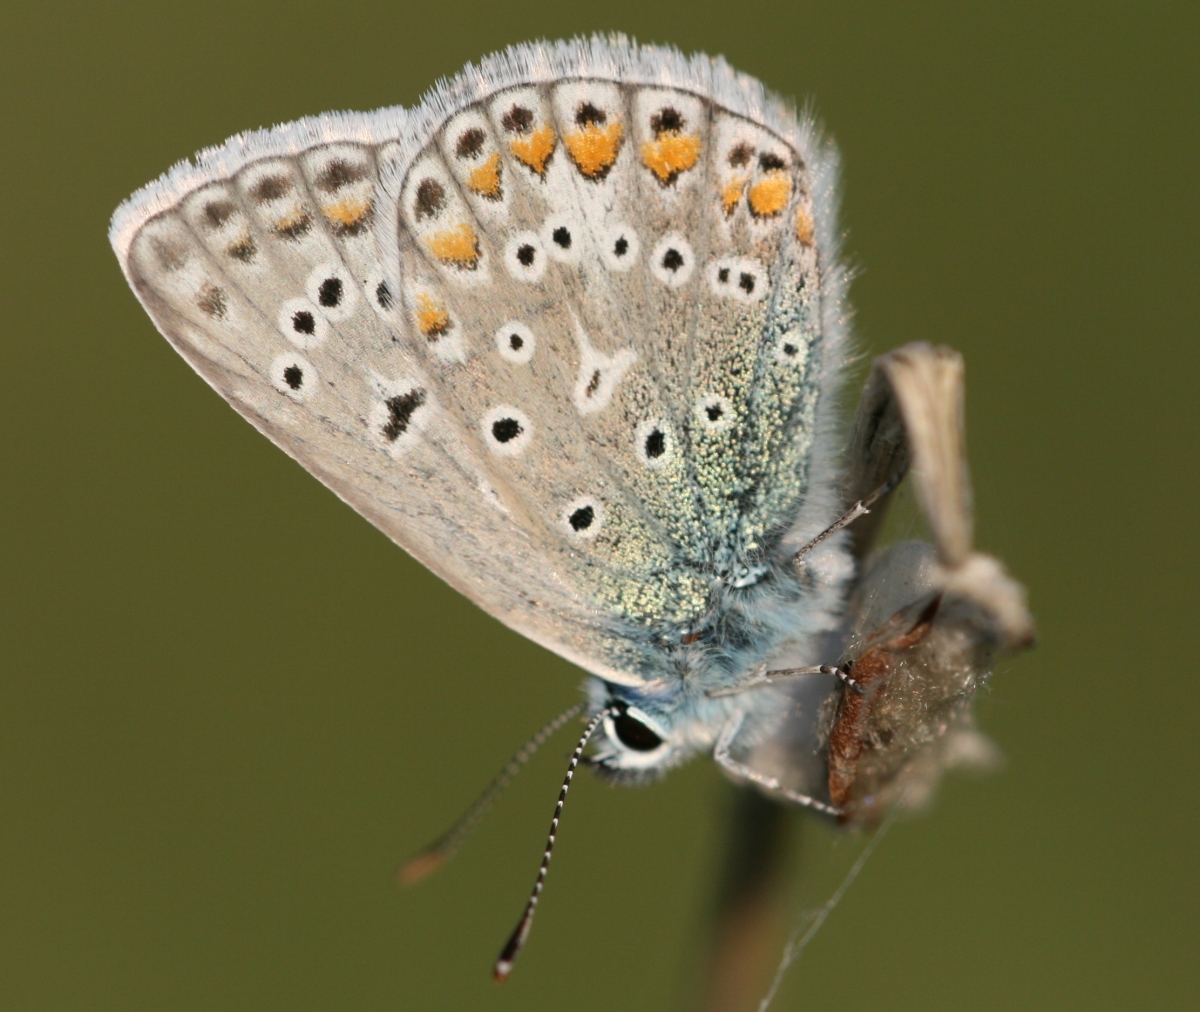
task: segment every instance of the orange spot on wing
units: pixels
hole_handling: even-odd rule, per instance
[[[722,188],[720,193],[722,205],[726,215],[732,215],[735,210],[745,188],[746,178],[740,175],[734,177]]]
[[[515,137],[509,141],[510,150],[516,158],[539,175],[543,175],[548,161],[556,146],[556,138],[551,126],[545,125],[526,137]]]
[[[748,197],[749,204],[752,212],[759,217],[769,217],[778,214],[786,207],[792,193],[792,180],[783,170],[773,170],[751,186]]]
[[[484,163],[470,173],[467,184],[472,191],[487,198],[496,199],[501,195],[500,166],[500,153],[492,154]]]
[[[415,315],[418,328],[427,338],[434,340],[448,331],[450,323],[450,317],[446,308],[427,294],[421,293],[416,296],[417,308]]]
[[[361,197],[359,198],[348,198],[322,207],[323,214],[332,222],[343,227],[350,228],[358,224],[369,214],[372,204],[370,198]]]
[[[621,144],[623,129],[618,121],[605,126],[593,123],[578,131],[566,136],[565,141],[572,158],[582,173],[589,178],[596,178],[608,170],[615,161]]]
[[[480,255],[478,238],[470,225],[464,222],[451,228],[435,232],[426,239],[426,244],[434,257],[444,263],[472,269],[476,266]]]
[[[698,134],[682,135],[676,132],[669,132],[662,135],[656,140],[644,142],[642,146],[642,156],[644,164],[664,183],[670,182],[681,173],[692,168],[698,160],[700,147],[700,138]]]
[[[274,222],[274,230],[277,234],[286,239],[298,239],[310,231],[312,223],[312,218],[304,208],[300,207],[295,209],[289,214],[281,217]]]
[[[805,246],[812,246],[814,239],[814,227],[812,218],[804,208],[801,207],[797,209],[796,218],[796,236],[800,243]]]

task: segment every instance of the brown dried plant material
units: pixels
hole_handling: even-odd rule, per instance
[[[970,704],[1000,656],[1024,649],[1033,643],[1034,630],[1023,590],[994,558],[974,552],[970,486],[965,453],[962,358],[950,350],[914,343],[878,359],[858,414],[851,445],[859,453],[851,480],[866,486],[907,458],[917,499],[933,536],[933,545],[904,541],[871,561],[852,598],[848,642],[842,661],[863,691],[841,690],[825,740],[830,801],[844,810],[843,823],[872,825],[895,803],[911,809],[928,801],[944,771],[960,765],[988,765],[996,749],[974,727]],[[860,550],[868,547],[860,531]]]
[[[848,447],[846,506],[862,501],[906,471],[933,542],[905,541],[878,552],[874,550],[891,492],[849,526],[860,568],[841,637],[829,644],[827,655],[857,684],[844,686],[825,676],[797,678],[788,690],[794,707],[785,721],[750,749],[744,765],[762,776],[755,781],[767,795],[794,801],[798,795],[835,806],[844,825],[871,827],[894,805],[912,809],[928,801],[944,772],[957,766],[989,764],[997,751],[974,727],[971,703],[999,657],[1028,647],[1035,637],[1023,590],[994,558],[974,551],[971,490],[965,455],[962,358],[951,350],[913,343],[877,359],[860,401]]]

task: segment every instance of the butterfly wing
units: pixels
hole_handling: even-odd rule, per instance
[[[503,622],[604,677],[631,683],[664,675],[664,651],[713,611],[714,584],[738,579],[793,526],[818,528],[833,505],[812,492],[830,465],[814,447],[827,413],[841,334],[841,279],[832,258],[832,160],[810,131],[718,61],[595,41],[510,50],[441,88],[416,110],[326,117],[235,139],[137,194],[115,215],[111,238],[131,285],[166,338],[236,410],[417,559]]]

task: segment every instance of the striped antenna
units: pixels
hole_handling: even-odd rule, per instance
[[[505,981],[511,972],[516,958],[527,939],[545,881],[552,854],[561,815],[572,779],[586,745],[597,728],[606,717],[616,715],[619,711],[613,706],[598,713],[590,720],[571,758],[555,809],[541,865],[529,899],[520,919],[494,966],[494,977],[499,982]]]
[[[490,809],[498,796],[511,782],[542,744],[569,721],[583,712],[586,703],[580,702],[565,710],[542,728],[515,754],[480,796],[444,834],[400,866],[395,873],[398,881],[411,886],[422,880],[450,859]]]

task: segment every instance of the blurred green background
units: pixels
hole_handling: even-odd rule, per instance
[[[0,610],[0,1007],[17,1010],[682,1009],[698,975],[731,792],[708,762],[696,762],[648,791],[613,791],[586,776],[578,780],[540,920],[512,981],[497,989],[488,972],[530,886],[569,742],[546,749],[455,863],[414,892],[391,883],[393,865],[448,824],[535,726],[575,699],[580,672],[501,627],[430,576],[238,418],[164,343],[125,286],[104,234],[115,204],[177,160],[236,131],[330,109],[413,103],[437,77],[507,43],[607,29],[719,53],[782,93],[811,99],[841,146],[859,336],[870,353],[922,338],[964,351],[980,548],[998,554],[1029,587],[1042,644],[996,674],[981,720],[1009,758],[1005,770],[982,780],[951,779],[930,816],[898,824],[791,976],[779,1009],[1194,1009],[1198,898],[1196,587],[1198,442],[1200,13],[1194,3],[1081,4],[649,3],[561,4],[250,2],[61,4],[10,0],[0,14],[4,289],[20,303],[2,336],[3,606]]]

